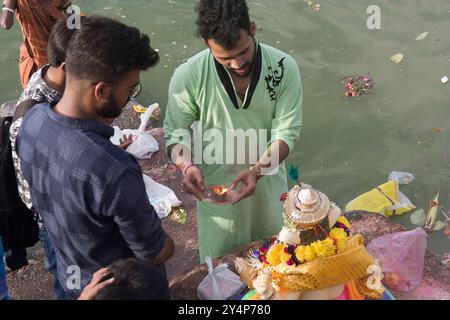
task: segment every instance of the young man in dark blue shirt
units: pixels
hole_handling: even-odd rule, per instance
[[[43,219],[56,251],[58,268],[58,278],[69,298],[76,299],[97,270],[121,259],[135,258],[163,268],[164,262],[172,256],[174,250],[171,238],[165,234],[160,221],[147,196],[140,167],[133,157],[109,141],[115,130],[101,122],[103,118],[117,118],[130,98],[138,95],[140,90],[139,76],[141,72],[155,65],[159,59],[158,54],[151,48],[149,38],[138,30],[108,18],[93,16],[86,20],[83,27],[74,34],[66,54],[66,87],[62,99],[56,104],[39,104],[27,113],[19,133],[17,145],[23,173],[30,186],[33,205]]]

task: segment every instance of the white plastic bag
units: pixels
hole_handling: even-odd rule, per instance
[[[165,186],[158,183],[151,178],[143,174],[143,177],[146,189],[146,192],[150,202],[161,219],[168,216],[172,210],[173,207],[179,207],[182,203],[171,189]]]
[[[130,144],[126,150],[128,152],[134,156],[138,159],[149,159],[153,154],[159,150],[159,145],[155,138],[150,134],[148,132],[136,130],[126,129],[122,130],[118,127],[114,125],[114,136],[109,140],[116,145],[120,145],[120,139],[125,135],[127,136],[132,135],[133,142]]]
[[[116,145],[120,145],[120,139],[125,135],[127,136],[131,134],[134,141],[127,147],[126,151],[133,155],[138,159],[142,159],[142,160],[151,158],[152,155],[159,150],[159,145],[155,138],[145,130],[152,114],[158,107],[159,109],[159,104],[155,103],[155,104],[150,105],[144,113],[140,115],[141,124],[138,130],[134,130],[126,129],[122,131],[116,125],[114,128],[114,136],[109,140]]]
[[[246,287],[238,275],[229,270],[227,264],[222,264],[213,269],[211,257],[208,256],[204,259],[208,267],[208,274],[200,284],[197,290],[197,294],[201,300],[225,300],[241,292]]]
[[[133,134],[133,143],[125,150],[135,156],[138,159],[150,159],[153,154],[159,150],[159,146],[156,140],[150,133],[146,132],[139,132],[139,131],[135,134]]]
[[[154,103],[147,108],[145,112],[140,115],[141,124],[139,128],[138,129],[139,132],[144,132],[150,119],[153,112],[158,108],[159,108],[159,104],[158,103]]]

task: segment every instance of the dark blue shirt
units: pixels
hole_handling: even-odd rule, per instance
[[[73,119],[57,114],[50,105],[43,103],[35,106],[27,113],[20,130],[17,142],[18,151],[24,175],[30,186],[33,205],[43,219],[56,251],[59,282],[70,296],[77,298],[85,285],[89,283],[93,273],[117,260],[132,257],[147,261],[157,256],[162,248],[166,236],[161,226],[161,222],[147,196],[141,170],[135,158],[109,141],[114,132],[113,128],[92,120]],[[81,278],[77,279],[79,270]]]

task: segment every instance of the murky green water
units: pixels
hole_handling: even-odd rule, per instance
[[[340,0],[319,0],[321,11],[317,13],[302,0],[256,1],[248,0],[251,15],[260,28],[257,35],[260,41],[277,47],[291,54],[301,66],[304,94],[304,126],[296,150],[287,162],[301,165],[303,180],[324,191],[342,207],[356,196],[386,181],[390,170],[407,171],[417,176],[415,182],[400,188],[417,207],[427,210],[429,201],[439,189],[444,211],[450,211],[450,163],[448,158],[450,151],[450,84],[444,85],[439,81],[443,75],[450,76],[450,2],[446,0]],[[204,48],[202,41],[195,37],[195,25],[194,0],[111,1],[101,0],[74,0],[86,14],[96,13],[116,18],[139,28],[150,35],[154,47],[160,49],[161,64],[142,76],[144,91],[140,99],[142,103],[159,102],[163,107],[167,100],[167,86],[173,70],[185,59]],[[14,30],[0,32],[1,49],[0,54],[0,100],[4,101],[16,98],[20,89],[16,64],[20,34],[16,24]],[[351,100],[343,96],[343,90],[337,81],[346,75],[371,73],[377,82],[371,95]],[[381,30],[371,31],[366,27],[367,7],[373,3],[381,7]],[[430,249],[438,254],[449,250],[449,241],[440,230],[428,237]],[[405,59],[399,64],[392,63],[388,58],[400,52],[405,54]],[[409,229],[413,228],[407,214],[395,219]],[[422,42],[414,40],[421,32],[431,32]],[[432,128],[445,128],[444,132],[434,132]]]

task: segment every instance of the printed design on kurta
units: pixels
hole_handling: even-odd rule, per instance
[[[284,63],[285,58],[282,58],[278,63],[278,67],[274,70],[271,65],[268,68],[268,75],[266,75],[265,80],[267,85],[267,89],[269,93],[269,95],[272,101],[276,100],[277,96],[277,94],[275,90],[279,85],[283,79],[284,73],[285,68]]]

